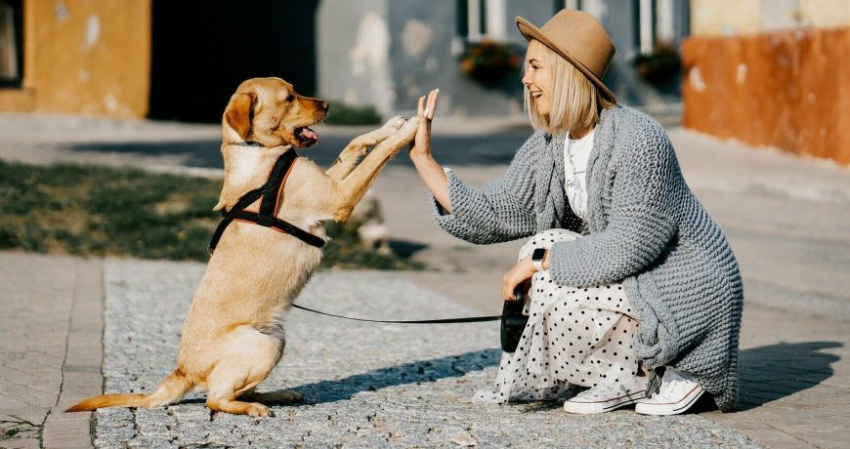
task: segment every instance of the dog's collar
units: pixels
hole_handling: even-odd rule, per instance
[[[235,205],[228,210],[222,210],[223,219],[214,233],[208,248],[210,254],[212,254],[228,225],[234,220],[246,221],[274,229],[293,236],[314,247],[323,248],[325,240],[276,217],[278,209],[278,198],[288,176],[298,156],[294,150],[289,150],[280,155],[274,165],[267,181],[262,187],[253,190],[243,195]],[[259,213],[250,212],[245,210],[248,206],[261,199]]]

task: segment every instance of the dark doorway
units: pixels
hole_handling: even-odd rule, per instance
[[[294,84],[297,91],[305,95],[313,95],[316,88],[316,41],[315,18],[318,0],[283,1],[267,0],[238,1],[228,0],[212,0],[205,2],[190,2],[167,0],[154,0],[152,8],[152,51],[150,105],[149,117],[155,119],[200,122],[218,122],[229,98],[241,82],[251,77],[281,77]]]

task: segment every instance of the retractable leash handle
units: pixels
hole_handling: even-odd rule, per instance
[[[504,352],[513,353],[518,346],[523,332],[527,325],[529,316],[523,314],[525,303],[525,285],[521,284],[515,288],[514,293],[516,300],[512,301],[504,301],[503,310],[501,321],[500,338],[501,346]]]

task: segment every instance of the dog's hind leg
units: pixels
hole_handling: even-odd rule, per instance
[[[240,415],[248,415],[254,417],[267,417],[271,415],[270,409],[266,406],[262,404],[254,402],[246,402],[237,400],[232,388],[218,388],[214,394],[211,389],[206,404],[211,410]]]
[[[208,397],[206,404],[212,410],[236,414],[264,417],[271,416],[269,408],[257,402],[245,402],[239,397],[253,391],[268,375],[280,359],[282,345],[273,338],[258,331],[249,326],[241,326],[222,337],[223,356],[207,377]]]

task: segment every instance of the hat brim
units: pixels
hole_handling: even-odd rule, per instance
[[[568,61],[578,69],[583,74],[600,90],[600,94],[607,100],[615,104],[618,102],[613,94],[597,76],[593,74],[590,70],[566,51],[552,41],[538,28],[527,20],[521,17],[516,17],[516,23],[522,35],[529,41],[533,39],[538,41],[549,48]]]

